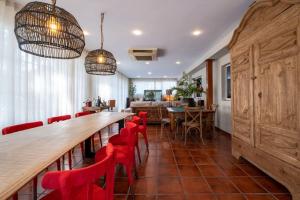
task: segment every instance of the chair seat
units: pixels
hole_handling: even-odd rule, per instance
[[[183,122],[182,125],[185,126],[194,128],[195,127],[200,127],[200,124],[195,122]]]
[[[100,187],[95,184],[91,187],[93,187],[93,195],[91,199],[93,200],[106,199],[105,195],[105,191]],[[58,190],[54,190],[42,198],[41,200],[64,200],[61,196],[61,195]],[[78,194],[74,195],[74,196],[73,200],[76,200],[87,199],[86,192],[82,192],[78,191],[76,193]]]

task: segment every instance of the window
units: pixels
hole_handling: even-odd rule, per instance
[[[223,68],[223,98],[226,100],[230,100],[231,98],[231,66],[230,64],[226,64]]]
[[[144,94],[144,90],[161,90],[163,95],[167,94],[166,93],[166,90],[170,89],[173,87],[175,87],[177,82],[176,79],[137,79],[133,79],[132,82],[134,83],[132,84],[136,86],[136,95],[141,96],[145,95]]]

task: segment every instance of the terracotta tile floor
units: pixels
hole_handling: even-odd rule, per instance
[[[201,144],[195,135],[190,137],[186,147],[179,136],[175,141],[172,133],[165,129],[164,136],[160,137],[160,126],[149,126],[148,131],[150,146],[149,144],[150,153],[146,153],[145,145],[141,137],[140,146],[142,154],[142,163],[138,163],[138,178],[130,191],[129,188],[126,175],[125,176],[121,167],[116,173],[116,178],[114,191],[116,200],[120,199],[167,200],[240,200],[291,200],[291,196],[285,188],[251,164],[244,160],[239,161],[231,156],[231,141],[229,135],[217,130],[217,136],[214,140],[205,139],[206,145]],[[92,160],[82,161],[78,147],[74,156],[75,162],[74,167],[78,168],[92,164]],[[31,199],[31,184],[27,184],[19,193],[21,199]],[[106,130],[103,137],[105,143],[110,136]],[[46,191],[39,187],[39,193],[40,197],[44,195]],[[65,162],[65,169],[68,169],[67,160]],[[42,173],[38,179],[41,180]],[[114,131],[118,128],[114,126]],[[54,166],[50,170],[55,170]]]

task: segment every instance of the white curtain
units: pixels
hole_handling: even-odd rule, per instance
[[[84,67],[84,55],[78,59],[68,60],[64,60],[48,59],[34,56],[19,51],[14,33],[14,20],[15,10],[13,5],[9,5],[6,1],[0,0],[0,129],[9,125],[37,120],[41,120],[45,121],[48,117],[66,114],[73,114],[81,110],[83,101],[88,97],[89,88],[88,81],[89,77],[86,73]]]
[[[106,101],[111,100],[116,100],[116,109],[119,111],[127,106],[126,105],[126,99],[128,96],[128,79],[126,76],[119,72],[112,76],[92,76],[92,84],[91,82],[92,90],[92,98],[96,98],[100,95],[101,99]]]
[[[137,86],[136,87],[136,95],[140,97],[144,95],[144,90],[162,90],[163,95],[167,94],[166,93],[166,90],[176,86],[177,80],[175,79],[132,79],[133,85]]]

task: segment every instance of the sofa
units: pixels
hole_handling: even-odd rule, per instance
[[[164,118],[168,117],[168,114],[167,107],[172,105],[173,106],[177,105],[177,106],[181,103],[179,102],[174,102],[176,101],[171,102],[161,101],[156,102],[148,101],[133,101],[135,102],[131,102],[130,106],[131,112],[138,114],[141,110],[148,113],[148,123],[151,124],[160,123],[159,108],[160,106],[162,110],[163,119]]]

